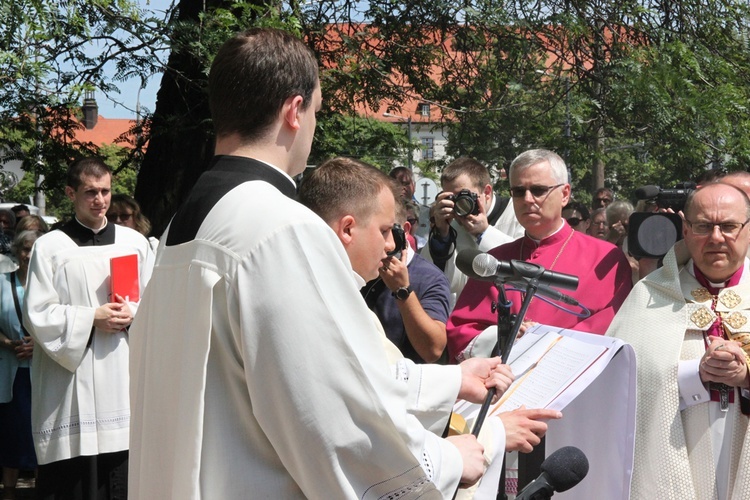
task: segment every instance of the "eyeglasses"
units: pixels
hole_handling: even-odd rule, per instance
[[[577,217],[570,217],[572,218],[567,218],[566,220],[571,227],[575,227],[585,220]]]
[[[610,198],[604,197],[606,198],[596,198],[593,200],[599,203],[603,203],[608,204],[612,202],[613,200]]]
[[[115,222],[119,219],[121,221],[126,222],[132,218],[133,214],[134,213],[124,213],[120,214],[116,213],[109,213],[111,214],[107,214],[107,218]]]
[[[417,218],[407,218],[407,222],[408,222],[413,226],[419,223],[419,219]]]
[[[691,229],[694,234],[701,235],[706,235],[711,234],[716,226],[720,228],[721,233],[725,236],[736,237],[744,226],[750,222],[750,218],[743,223],[733,222],[716,223],[708,222],[692,222],[686,219],[685,221]]]
[[[552,186],[537,186],[525,187],[521,186],[511,187],[509,191],[513,198],[524,198],[526,194],[528,190],[535,199],[539,199],[547,195],[554,189],[566,185],[564,184],[559,184]]]

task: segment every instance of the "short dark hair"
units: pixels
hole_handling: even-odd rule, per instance
[[[460,175],[465,175],[470,179],[474,186],[482,190],[486,185],[491,184],[491,178],[487,167],[475,159],[467,157],[461,157],[454,160],[444,168],[440,179],[441,185],[445,182],[454,182]]]
[[[583,203],[576,201],[570,201],[563,209],[563,211],[567,209],[577,211],[581,214],[583,220],[589,220],[590,216],[589,210]]]
[[[298,197],[299,201],[321,217],[326,223],[330,223],[345,215],[350,214],[364,221],[369,220],[379,206],[378,196],[383,189],[388,189],[394,197],[394,201],[398,204],[399,197],[395,182],[383,172],[364,162],[350,158],[338,157],[326,161],[304,177],[301,184]]]
[[[276,118],[280,109],[288,98],[299,95],[303,97],[303,106],[305,110],[311,104],[313,92],[319,84],[318,64],[313,53],[302,41],[291,34],[281,30],[265,28],[254,28],[233,36],[221,47],[212,64],[209,76],[209,104],[215,130],[218,136],[237,134],[247,141],[254,141],[263,136]]]
[[[413,181],[413,171],[406,167],[402,166],[399,166],[392,169],[389,173],[389,177],[397,180],[399,175],[404,174],[408,175]]]
[[[102,159],[97,157],[84,157],[73,161],[68,168],[67,175],[67,185],[76,190],[81,185],[83,176],[92,177],[98,179],[108,175],[113,175],[110,167],[106,165]]]

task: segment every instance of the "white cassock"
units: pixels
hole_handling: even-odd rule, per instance
[[[43,464],[80,456],[88,456],[127,450],[130,418],[128,365],[129,354],[128,335],[124,330],[114,334],[102,332],[93,327],[95,309],[109,302],[110,257],[138,254],[141,291],[149,280],[154,256],[147,241],[140,233],[125,227],[109,224],[106,231],[115,230],[114,243],[81,247],[62,230],[55,230],[37,239],[33,247],[28,274],[24,308],[24,322],[35,342],[32,364],[32,429],[38,461]],[[134,315],[139,304],[130,302],[129,306]]]
[[[393,377],[380,336],[353,278],[349,259],[333,231],[311,211],[290,199],[291,179],[274,168],[275,184],[257,180],[241,181],[250,172],[272,168],[259,162],[237,157],[219,157],[214,167],[198,183],[186,206],[191,208],[213,179],[218,184],[235,179],[206,211],[194,235],[174,245],[170,240],[180,211],[162,238],[154,273],[131,331],[132,352],[131,363],[133,418],[131,437],[129,493],[131,499],[298,498],[379,498],[389,495],[406,498],[450,497],[460,478],[462,462],[457,448],[424,428],[409,410],[407,385]]]
[[[450,305],[451,310],[455,305],[458,297],[466,284],[468,277],[456,267],[456,257],[459,252],[466,249],[476,249],[485,252],[523,236],[525,229],[520,224],[515,216],[512,200],[510,200],[495,224],[489,226],[478,244],[475,237],[469,233],[455,220],[451,222],[451,226],[456,232],[456,240],[455,245],[451,247],[452,254],[445,263],[444,272],[449,281],[451,290]],[[428,242],[420,251],[420,255],[432,263],[433,261]],[[499,197],[495,195],[487,213],[491,213]]]
[[[710,309],[711,300],[705,301],[696,300],[696,290],[703,288],[689,272],[689,256],[683,244],[678,243],[665,257],[664,266],[637,283],[614,319],[607,333],[631,343],[636,352],[637,372],[637,401],[635,457],[630,498],[640,499],[653,498],[683,500],[747,500],[750,496],[750,437],[747,417],[741,414],[737,396],[727,412],[721,412],[719,402],[711,402],[697,372],[697,362],[706,351],[703,336],[715,318]],[[725,323],[747,327],[750,305],[750,272],[747,259],[740,284],[720,291],[716,311],[725,315]],[[736,301],[723,300],[725,295],[741,297]]]

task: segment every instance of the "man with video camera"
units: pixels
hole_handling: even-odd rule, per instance
[[[430,215],[432,227],[428,243],[420,254],[442,269],[451,284],[451,308],[466,284],[467,278],[455,265],[455,258],[458,252],[468,248],[486,251],[500,245],[514,240],[523,235],[524,229],[519,223],[509,199],[495,196],[487,168],[475,159],[464,157],[452,161],[443,171],[440,180],[443,191],[438,194]]]

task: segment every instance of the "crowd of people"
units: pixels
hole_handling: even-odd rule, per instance
[[[494,416],[495,449],[484,436],[451,432],[451,409],[459,399],[481,404],[492,389],[496,399],[513,383],[514,375],[496,354],[498,286],[465,275],[456,259],[464,251],[484,252],[500,261],[520,260],[579,278],[579,287],[570,294],[589,314],[575,316],[544,301],[531,301],[520,332],[537,323],[621,338],[633,346],[637,357],[637,413],[631,498],[740,500],[750,498],[748,415],[750,411],[750,260],[750,174],[742,172],[711,180],[688,194],[681,212],[682,237],[662,259],[644,259],[629,250],[629,225],[633,212],[658,210],[659,206],[629,203],[605,187],[593,193],[590,207],[572,189],[564,159],[546,148],[523,151],[510,163],[508,193],[496,193],[487,167],[472,158],[457,158],[443,169],[435,203],[424,207],[414,197],[414,175],[402,166],[387,174],[354,158],[333,158],[293,181],[305,168],[322,99],[316,59],[302,42],[284,31],[257,28],[235,35],[216,53],[209,76],[209,101],[216,134],[215,157],[158,240],[135,199],[111,192],[112,171],[97,157],[80,158],[69,165],[66,189],[75,215],[50,230],[40,217],[0,211],[0,224],[14,267],[0,277],[0,452],[4,498],[13,498],[19,471],[34,471],[39,499],[450,498],[481,485],[488,464],[511,452],[529,452],[543,440],[549,420],[565,419],[559,411],[524,407]],[[127,296],[112,284],[113,259],[133,255],[136,292]],[[518,315],[523,293],[509,287],[501,291]]]

